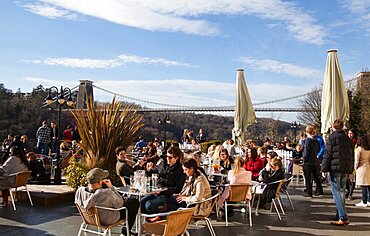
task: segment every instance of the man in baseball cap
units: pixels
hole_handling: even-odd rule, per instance
[[[82,208],[87,209],[96,206],[111,208],[120,208],[124,206],[128,209],[128,220],[127,218],[129,229],[130,231],[135,221],[139,206],[139,201],[136,199],[127,199],[126,202],[114,187],[111,182],[108,178],[109,172],[100,168],[94,168],[88,172],[86,177],[88,182],[88,186],[82,186],[77,189],[75,197],[75,203]],[[117,211],[98,209],[100,221],[102,225],[110,225],[115,223],[119,220],[125,218],[125,210]],[[127,235],[127,231],[123,227],[121,231],[123,235]],[[106,187],[102,188],[104,184]]]
[[[100,168],[95,168],[91,170],[87,173],[87,180],[89,184],[93,184],[97,183],[102,180],[108,178],[109,174],[109,172]]]

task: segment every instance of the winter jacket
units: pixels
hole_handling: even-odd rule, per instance
[[[329,137],[326,146],[322,163],[321,170],[323,172],[334,172],[346,174],[349,174],[353,172],[354,164],[354,148],[352,143],[349,137],[341,130],[335,130]]]
[[[185,196],[186,196],[185,202],[188,204],[196,202],[201,201],[210,197],[211,197],[211,189],[209,183],[207,179],[202,173],[198,172],[199,175],[193,180],[194,176],[189,177],[186,181],[180,194],[180,195]],[[196,206],[194,212],[193,216],[208,216],[212,210],[211,205],[212,207],[212,202],[208,201],[203,203]]]
[[[174,165],[170,166],[168,165],[165,173],[159,175],[159,177],[158,184],[163,187],[165,187],[168,189],[165,191],[161,192],[161,195],[171,196],[171,195],[180,193],[184,184],[186,176],[183,171],[180,161],[177,161]]]
[[[303,163],[304,165],[319,166],[320,164],[319,160],[317,157],[317,155],[319,151],[319,143],[317,139],[313,138],[307,137],[304,143],[303,156]]]

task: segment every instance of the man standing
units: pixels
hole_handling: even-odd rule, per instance
[[[39,154],[48,155],[49,151],[48,144],[50,141],[51,131],[46,120],[44,120],[41,127],[39,127],[36,133],[36,137],[37,141],[36,149]]]
[[[318,140],[314,138],[315,132],[315,127],[312,125],[307,125],[306,130],[307,137],[305,143],[303,150],[303,169],[306,185],[306,191],[305,196],[312,197],[313,193],[312,187],[313,185],[313,181],[317,182],[316,183],[316,189],[315,196],[323,195],[323,189],[321,184],[320,173],[320,163],[317,157],[319,150],[319,145]]]
[[[58,130],[57,126],[55,122],[51,122],[51,136],[50,134],[51,140],[51,151],[52,153],[56,153],[58,146]]]
[[[205,142],[206,142],[206,135],[204,134],[202,129],[200,129],[198,135],[196,136],[196,140],[198,144]]]
[[[126,207],[128,212],[128,220],[127,218],[129,229],[130,231],[135,221],[139,206],[139,201],[136,199],[127,199],[126,202],[113,186],[110,180],[108,179],[109,171],[98,168],[94,168],[87,173],[88,187],[83,186],[78,188],[76,192],[75,199],[75,203],[82,208],[87,209],[96,206],[111,208],[116,208]],[[118,211],[114,211],[102,209],[98,209],[100,221],[101,225],[110,225],[115,223],[119,220],[125,218],[125,210]],[[122,227],[121,233],[125,236],[127,231]]]
[[[347,214],[345,206],[345,190],[347,175],[353,172],[354,164],[354,149],[351,141],[342,129],[344,125],[343,121],[338,119],[334,121],[333,126],[334,131],[329,137],[326,146],[322,163],[321,169],[323,173],[329,172],[330,182],[332,188],[332,192],[334,200],[336,205],[337,211],[337,220],[330,223],[332,224],[340,226],[349,224],[349,220]]]

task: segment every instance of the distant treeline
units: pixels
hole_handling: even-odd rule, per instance
[[[57,121],[57,106],[48,107],[44,106],[44,100],[47,94],[42,86],[39,86],[30,93],[25,94],[20,91],[14,93],[6,88],[0,83],[0,140],[2,141],[10,133],[15,134],[26,134],[30,139],[34,141],[35,134],[37,129],[43,120],[53,121]],[[151,140],[157,137],[163,140],[166,132],[166,140],[180,141],[185,128],[194,130],[194,135],[197,135],[199,129],[203,129],[209,140],[217,139],[218,140],[225,140],[231,138],[231,131],[233,127],[233,117],[219,116],[206,114],[184,113],[167,113],[171,122],[168,124],[159,123],[158,119],[164,120],[166,113],[144,113],[144,126],[139,133],[144,136],[146,140]],[[258,118],[258,123],[249,127],[246,133],[246,138],[254,139],[258,137],[262,139],[269,137],[274,140],[281,141],[285,135],[293,141],[293,131],[289,123],[277,120],[266,118]],[[63,112],[60,131],[63,131],[67,125],[74,122],[71,115],[67,112]]]

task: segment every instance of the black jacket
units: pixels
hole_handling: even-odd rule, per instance
[[[186,176],[184,172],[183,171],[181,163],[178,161],[172,166],[168,165],[166,169],[166,173],[160,174],[159,177],[158,184],[162,186],[167,188],[167,190],[160,193],[162,195],[170,196],[174,194],[180,193],[182,189],[185,182]]]
[[[317,155],[320,149],[318,140],[315,138],[313,138],[307,137],[304,144],[303,155],[302,153],[303,160],[303,164],[306,165],[317,166],[319,169],[320,161],[317,157]]]
[[[334,131],[329,137],[327,141],[321,168],[322,172],[336,172],[346,174],[352,173],[354,166],[354,148],[352,143],[349,137],[342,131]]]

